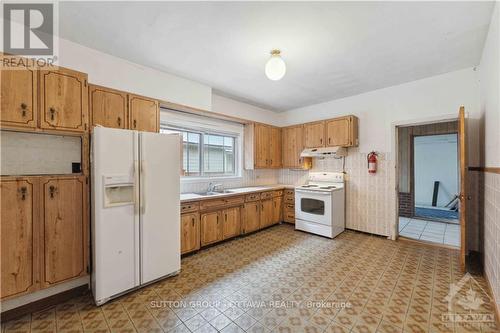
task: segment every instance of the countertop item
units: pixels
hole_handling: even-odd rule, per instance
[[[268,191],[272,190],[289,189],[294,189],[295,187],[294,185],[280,184],[274,184],[272,185],[267,185],[248,187],[226,189],[224,190],[228,192],[208,195],[201,194],[195,193],[186,193],[180,194],[180,199],[181,203],[184,202],[205,200],[214,199],[224,197],[234,196],[247,194],[251,193]]]

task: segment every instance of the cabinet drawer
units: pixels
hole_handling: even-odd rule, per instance
[[[276,190],[278,191],[273,191],[272,194],[273,197],[276,197],[283,196],[283,190]]]
[[[219,207],[228,206],[239,205],[244,203],[244,198],[243,196],[239,196],[237,197],[230,197],[211,200],[203,201],[200,204],[200,210],[204,210]]]
[[[284,207],[284,209],[290,211],[294,212],[295,208],[295,205],[293,204],[285,204]]]
[[[199,210],[199,203],[197,202],[190,202],[188,203],[182,203],[181,206],[181,214],[183,213],[194,212]]]
[[[284,214],[284,221],[290,223],[295,223],[295,214],[294,212],[286,211]]]
[[[285,189],[284,192],[285,196],[292,196],[293,198],[294,194],[294,190],[292,189]]]
[[[270,192],[262,192],[261,195],[261,200],[268,199],[273,197],[273,191],[268,191]]]
[[[287,204],[293,204],[295,203],[295,199],[294,196],[285,196],[284,199],[284,203]]]
[[[260,200],[260,193],[252,193],[254,194],[250,194],[246,195],[245,200],[247,202],[257,201]]]

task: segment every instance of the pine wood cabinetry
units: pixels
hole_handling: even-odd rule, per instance
[[[232,207],[222,211],[223,223],[223,239],[228,239],[240,235],[241,229],[240,207]]]
[[[353,116],[347,116],[326,121],[326,135],[327,139],[326,146],[339,146],[343,147],[358,146],[357,118]]]
[[[118,128],[124,129],[128,127],[128,111],[127,93],[121,91],[89,84],[89,102],[92,126],[100,125],[105,127]]]
[[[304,124],[304,144],[305,148],[310,148],[325,147],[325,138],[324,140],[325,132],[325,125],[324,121],[319,121],[321,122],[316,122]]]
[[[38,211],[37,206],[37,178],[16,178],[2,179],[0,184],[1,206],[1,251],[2,255],[1,266],[1,299],[33,291],[38,287],[39,255],[38,249],[39,233],[36,214]]]
[[[245,162],[244,160],[245,169],[270,168],[280,168],[282,164],[281,160],[282,156],[281,130],[280,128],[258,123],[253,123],[245,125],[245,135],[244,139],[245,143]]]
[[[201,246],[203,246],[217,242],[223,240],[223,232],[221,220],[221,211],[213,211],[215,212],[202,213],[200,218],[201,234]]]
[[[282,212],[283,196],[277,196],[272,199],[273,201],[273,209],[272,220],[272,224],[276,224],[282,221]]]
[[[243,222],[242,233],[249,233],[258,230],[260,227],[260,201],[255,201],[253,202],[245,202],[243,210]]]
[[[85,177],[51,177],[42,179],[43,203],[44,248],[43,283],[47,286],[86,274],[86,250],[85,236],[86,230],[83,218],[85,203]]]
[[[36,128],[37,124],[38,106],[37,100],[38,96],[38,73],[33,67],[33,61],[25,59],[15,68],[9,70],[5,69],[1,71],[1,77],[0,81],[1,89],[1,95],[0,102],[1,106],[0,119],[0,125],[7,126],[25,128]],[[2,55],[2,60],[5,58]]]
[[[273,204],[273,200],[271,197],[270,199],[266,199],[261,201],[260,220],[260,227],[263,228],[269,226],[274,223],[273,222],[273,208],[274,208]]]
[[[294,190],[292,189],[287,189],[284,191],[283,204],[283,221],[289,223],[295,223],[295,197]]]
[[[2,252],[1,273],[1,299],[13,297],[48,287],[86,274],[88,247],[87,185],[85,176],[34,176],[30,177],[2,177],[0,182],[1,196],[1,248]]]
[[[312,158],[308,157],[304,158],[299,156],[304,149],[304,134],[303,136],[304,128],[301,124],[297,126],[294,126],[282,128],[282,145],[283,149],[282,154],[282,168],[299,169],[308,169],[312,167]]]
[[[157,100],[152,99],[136,95],[129,94],[129,105],[130,119],[129,128],[134,130],[154,132],[159,132],[159,104]]]
[[[88,117],[88,95],[87,74],[59,67],[59,70],[40,70],[39,82],[40,92],[40,114],[41,118],[40,123],[42,129],[54,129],[66,131],[83,132],[87,131]]]
[[[200,249],[200,228],[199,213],[187,213],[181,215],[181,254],[191,252]]]

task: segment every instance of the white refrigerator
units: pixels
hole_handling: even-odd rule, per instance
[[[92,274],[91,281],[93,294],[96,304],[100,305],[113,298],[144,285],[165,277],[176,274],[180,271],[180,153],[180,136],[100,127],[95,127],[92,134],[91,147],[92,189],[92,221],[91,225],[92,245]]]

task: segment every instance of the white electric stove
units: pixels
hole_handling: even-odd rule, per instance
[[[295,225],[295,229],[316,234],[330,238],[334,238],[345,230],[345,203],[344,180],[344,174],[335,172],[309,172],[308,184],[295,187],[295,214],[296,220]]]

